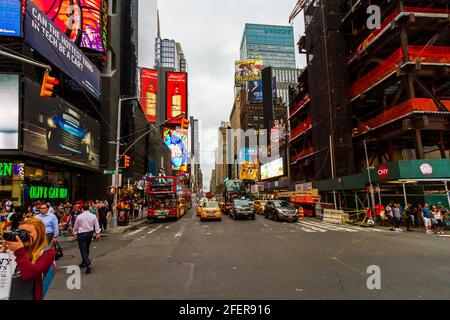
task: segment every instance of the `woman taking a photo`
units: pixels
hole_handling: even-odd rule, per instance
[[[21,223],[18,229],[26,236],[16,236],[15,241],[4,241],[0,252],[5,253],[7,249],[13,252],[17,266],[13,273],[9,298],[11,300],[43,300],[43,279],[54,263],[56,252],[54,248],[48,248],[45,226],[39,219],[33,218]],[[24,242],[20,239],[24,239]]]

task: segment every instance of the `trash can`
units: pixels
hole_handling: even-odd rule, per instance
[[[130,209],[119,209],[117,220],[118,227],[119,226],[128,226],[130,222]]]

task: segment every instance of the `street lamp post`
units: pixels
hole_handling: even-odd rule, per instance
[[[369,206],[371,209],[373,215],[375,212],[375,197],[372,180],[371,174],[370,169],[371,171],[369,160],[367,148],[367,144],[365,138],[364,140],[364,144],[366,159],[367,168],[369,183],[370,192],[371,196],[371,205],[369,202]]]
[[[121,156],[120,151],[121,129],[121,116],[122,102],[127,101],[143,99],[149,99],[145,97],[123,97],[119,98],[118,107],[117,136],[116,141],[116,151],[115,172],[115,176],[114,189],[115,193],[114,198],[113,224],[113,227],[117,227],[118,207],[119,180],[120,161],[123,157],[129,151],[142,139],[153,131],[171,121],[185,116],[185,112],[180,114],[159,124],[155,125],[150,129],[137,138],[127,149]]]

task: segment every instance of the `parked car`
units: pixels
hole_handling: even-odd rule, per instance
[[[201,221],[212,220],[217,220],[221,221],[222,219],[222,213],[219,206],[218,202],[214,201],[209,201],[202,204],[204,205],[200,207],[200,219]]]
[[[262,200],[256,200],[255,202],[254,200],[253,207],[254,209],[256,214],[263,215],[264,215],[265,208],[266,204],[266,201]]]
[[[252,206],[252,202],[248,200],[244,199],[236,199],[232,201],[230,211],[230,217],[232,217],[234,221],[235,220],[239,218],[250,218],[255,221],[255,211]]]
[[[266,205],[264,214],[266,219],[272,218],[276,221],[283,221],[298,222],[298,214],[297,209],[293,207],[290,203],[282,200],[277,200],[273,201],[268,201]]]

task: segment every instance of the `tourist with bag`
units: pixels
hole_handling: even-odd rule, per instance
[[[45,227],[41,220],[33,218],[21,223],[17,231],[3,234],[4,240],[0,252],[2,265],[7,264],[8,268],[6,282],[0,286],[1,299],[18,300],[43,300],[54,277],[56,269],[55,262],[55,250],[48,246]]]

